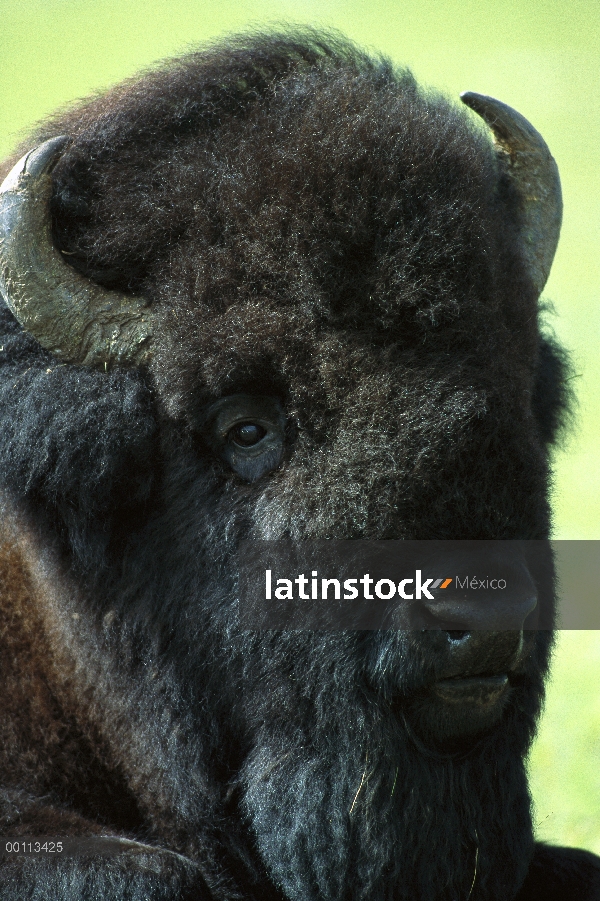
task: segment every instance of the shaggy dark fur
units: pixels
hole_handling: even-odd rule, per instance
[[[539,714],[552,634],[528,632],[528,648],[499,725],[460,751],[435,748],[419,730],[418,696],[438,670],[440,632],[243,633],[236,628],[234,553],[240,538],[548,538],[548,454],[567,407],[566,359],[552,341],[540,337],[536,296],[517,251],[517,201],[483,130],[467,111],[418,90],[411,76],[334,38],[308,34],[245,38],[176,60],[48,122],[29,143],[66,132],[73,141],[55,168],[54,235],[72,265],[105,286],[141,292],[151,300],[158,321],[154,355],[148,371],[104,374],[61,364],[24,333],[4,306],[0,310],[0,512],[1,823],[3,835],[115,835],[134,840],[113,858],[87,853],[63,859],[8,859],[0,872],[2,901],[29,899],[178,899],[326,901],[521,901],[600,898],[598,860],[582,852],[535,847],[523,761]],[[203,412],[216,398],[239,393],[277,397],[289,416],[281,467],[249,485],[213,455],[204,433]],[[541,604],[552,607],[552,589],[541,586]]]

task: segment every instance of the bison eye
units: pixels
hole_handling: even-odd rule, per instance
[[[229,433],[230,440],[242,447],[250,447],[257,444],[267,433],[265,429],[260,425],[256,423],[245,423],[235,426]]]
[[[278,399],[271,397],[238,394],[222,398],[204,412],[201,428],[205,439],[216,455],[226,462],[235,473],[247,481],[252,482],[279,466],[283,457],[285,434],[286,418]]]

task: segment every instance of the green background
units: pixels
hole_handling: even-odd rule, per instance
[[[0,0],[0,157],[9,151],[34,121],[74,99],[106,87],[165,56],[172,55],[233,30],[293,22],[337,27],[363,46],[385,52],[398,63],[410,65],[419,80],[456,98],[465,89],[496,96],[522,112],[544,135],[558,163],[563,183],[565,210],[562,238],[545,294],[554,304],[553,328],[574,355],[579,406],[576,429],[555,458],[555,538],[600,538],[600,478],[597,449],[600,438],[599,289],[600,277],[600,7],[598,0],[417,0],[302,0],[62,0]],[[560,638],[545,714],[529,761],[539,837],[600,852],[600,632],[562,632]]]

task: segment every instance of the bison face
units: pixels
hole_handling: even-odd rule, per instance
[[[204,97],[172,120],[160,79],[146,83],[142,105],[128,118],[133,95],[119,94],[98,120],[77,120],[73,140],[53,139],[25,159],[5,183],[0,212],[3,294],[17,319],[54,358],[30,347],[39,375],[35,394],[61,415],[48,456],[15,470],[18,487],[47,532],[87,623],[104,623],[106,646],[117,656],[115,623],[129,624],[128,679],[150,685],[149,671],[169,672],[179,693],[182,759],[205,760],[219,814],[236,835],[242,821],[252,828],[240,859],[256,859],[290,899],[467,899],[477,867],[476,897],[499,901],[513,896],[525,873],[533,840],[523,759],[533,732],[549,657],[550,632],[537,630],[540,615],[552,618],[553,588],[546,544],[536,559],[508,549],[505,563],[520,573],[519,590],[507,604],[473,608],[458,600],[411,606],[400,629],[386,632],[244,632],[238,628],[235,554],[241,539],[548,539],[548,451],[564,400],[561,354],[538,333],[538,302],[559,236],[560,192],[556,167],[541,137],[519,114],[495,100],[469,94],[463,99],[492,126],[496,146],[459,110],[418,93],[411,78],[382,65],[324,55],[319,63],[274,72],[268,88],[222,72]]]

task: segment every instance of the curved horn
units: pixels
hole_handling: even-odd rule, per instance
[[[523,253],[534,284],[540,295],[547,281],[558,242],[562,217],[562,198],[558,168],[543,138],[523,116],[507,105],[494,98],[470,92],[461,94],[461,100],[483,118],[493,132],[497,151],[507,160],[508,169],[522,202],[523,220],[521,232]]]
[[[47,141],[24,156],[16,165],[0,187],[0,292],[18,321],[45,348],[68,362],[106,370],[115,365],[138,365],[148,360],[152,334],[152,318],[145,301],[138,297],[104,289],[85,278],[68,265],[53,243],[51,231],[50,202],[52,187],[51,169],[68,140],[66,135]]]

